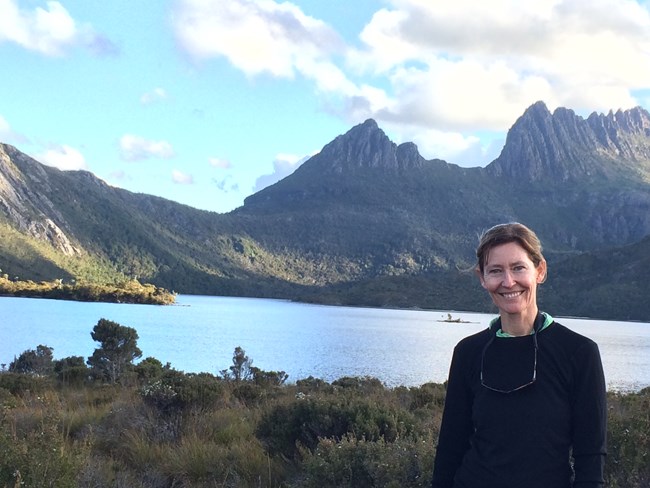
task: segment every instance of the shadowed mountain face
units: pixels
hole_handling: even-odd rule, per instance
[[[640,242],[650,231],[650,114],[641,108],[582,118],[561,107],[551,114],[541,101],[528,109],[511,128],[501,155],[485,168],[462,168],[441,160],[424,160],[413,143],[395,145],[371,119],[333,140],[287,178],[247,198],[243,206],[225,215],[205,212],[156,197],[132,193],[109,186],[86,171],[63,172],[38,163],[9,145],[0,145],[0,269],[30,279],[131,276],[184,293],[293,297],[332,285],[395,277],[439,276],[472,266],[478,235],[493,224],[518,220],[538,231],[550,263],[585,253]],[[443,296],[441,282],[435,292]]]

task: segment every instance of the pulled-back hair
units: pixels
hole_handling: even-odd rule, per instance
[[[542,252],[542,246],[540,240],[534,232],[523,224],[513,222],[511,223],[499,224],[485,231],[480,238],[479,245],[476,251],[478,269],[482,275],[484,271],[484,267],[488,259],[490,250],[495,247],[505,243],[515,242],[521,246],[526,252],[536,268],[544,259]]]

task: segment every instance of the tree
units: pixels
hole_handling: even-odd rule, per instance
[[[289,376],[285,371],[265,371],[253,366],[251,370],[253,381],[257,384],[261,386],[280,386],[285,383]]]
[[[21,353],[19,357],[9,364],[9,372],[39,375],[47,375],[51,373],[53,369],[53,348],[39,344],[35,350],[27,350]]]
[[[233,365],[230,366],[228,370],[222,370],[221,373],[225,379],[232,379],[237,382],[242,381],[248,381],[253,377],[252,362],[248,357],[243,349],[239,346],[235,348],[232,359]]]
[[[140,381],[152,381],[162,377],[165,371],[171,369],[171,366],[168,362],[165,366],[157,359],[152,357],[148,357],[144,359],[134,367],[134,371],[136,372],[137,376]]]
[[[100,347],[95,350],[86,362],[98,377],[114,383],[119,380],[129,365],[142,356],[142,352],[137,346],[138,335],[135,329],[123,326],[110,320],[100,319],[91,333],[93,340],[100,343]]]
[[[54,372],[58,380],[64,384],[81,385],[89,377],[89,372],[82,356],[71,356],[69,357],[54,361]]]

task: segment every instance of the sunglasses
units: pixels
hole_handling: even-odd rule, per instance
[[[525,381],[517,386],[506,389],[491,385],[486,381],[484,371],[485,360],[486,352],[490,346],[496,340],[496,334],[492,334],[490,339],[483,348],[481,356],[481,362],[480,377],[481,385],[487,389],[493,391],[500,393],[509,394],[518,391],[535,383],[537,374],[537,360],[538,352],[537,331],[533,332],[534,356],[532,374],[529,380]]]

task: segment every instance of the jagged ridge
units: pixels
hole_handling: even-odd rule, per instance
[[[517,120],[508,133],[505,146],[500,156],[487,167],[488,172],[494,176],[511,178],[532,182],[548,181],[553,182],[564,182],[586,178],[591,180],[624,178],[631,179],[640,177],[647,180],[650,170],[650,115],[645,109],[638,107],[624,111],[610,112],[606,115],[593,113],[585,120],[569,109],[557,108],[552,115],[543,102],[536,102]]]

